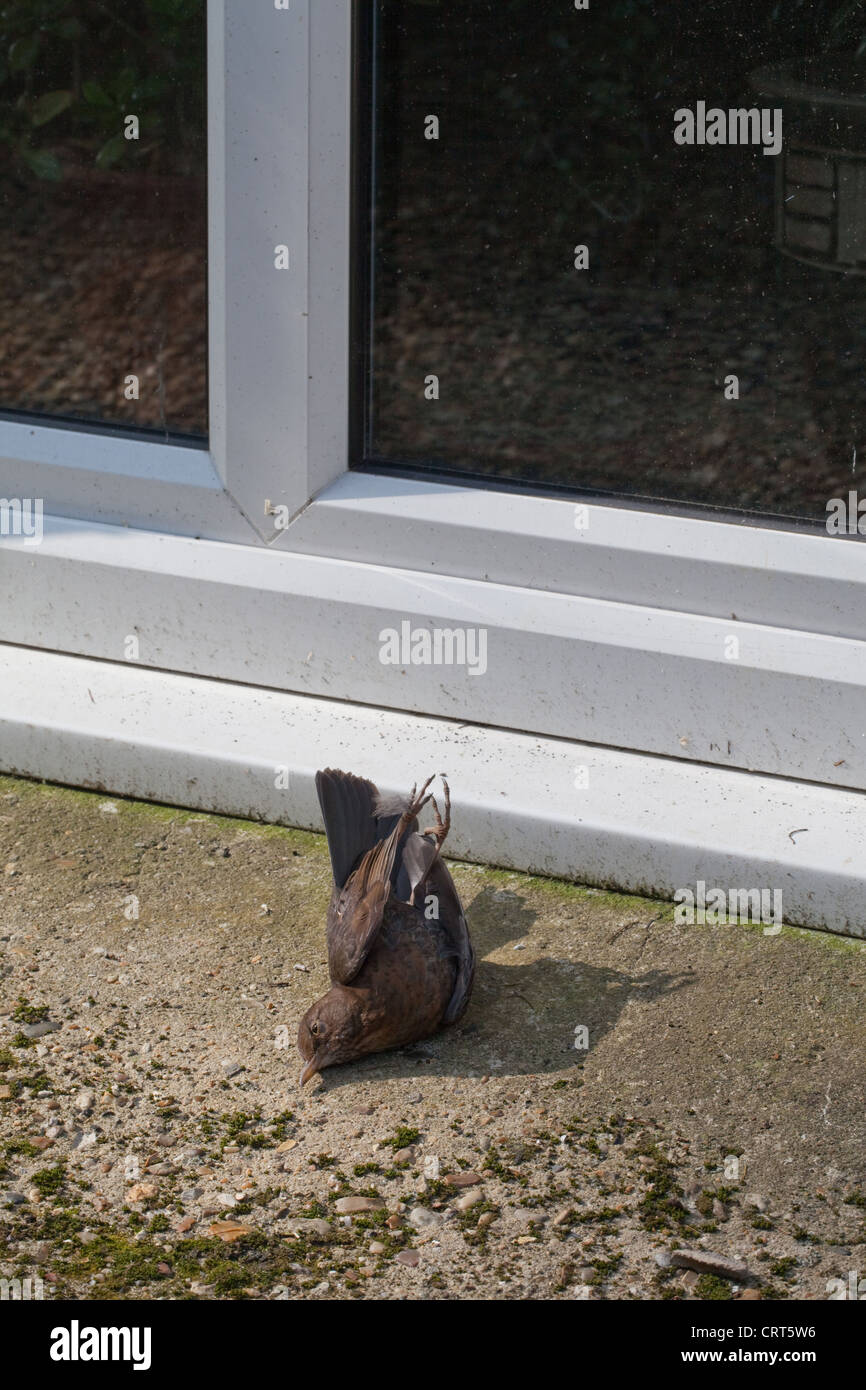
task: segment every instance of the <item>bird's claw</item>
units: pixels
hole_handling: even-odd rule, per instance
[[[435,822],[435,826],[427,827],[421,834],[430,835],[435,838],[440,849],[450,829],[450,791],[447,781],[443,775],[442,779],[444,792],[444,804],[445,814],[444,819],[440,814],[436,799],[431,795],[430,800],[432,805]]]
[[[420,793],[416,793],[418,784],[414,784],[409,799],[409,804],[405,813],[408,822],[414,819],[431,798],[427,793],[427,789],[435,779],[435,773],[425,783],[421,789]]]

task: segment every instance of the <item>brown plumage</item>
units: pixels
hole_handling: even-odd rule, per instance
[[[460,1019],[468,1004],[475,968],[474,954],[458,893],[439,852],[450,827],[450,793],[444,777],[445,818],[428,792],[432,776],[417,795],[414,787],[408,799],[385,801],[371,781],[331,769],[317,772],[316,785],[326,829],[334,882],[326,929],[331,989],[309,1009],[299,1025],[298,1046],[305,1063],[300,1085],[327,1067],[421,1039]],[[431,800],[436,824],[419,833],[416,815]]]

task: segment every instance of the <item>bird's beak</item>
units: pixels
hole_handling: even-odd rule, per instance
[[[319,1071],[319,1067],[317,1059],[313,1058],[305,1064],[300,1075],[299,1084],[301,1088]]]

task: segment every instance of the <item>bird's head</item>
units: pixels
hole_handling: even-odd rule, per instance
[[[327,1067],[354,1060],[367,1050],[358,1045],[362,1031],[361,1003],[354,991],[344,986],[334,985],[329,991],[312,1005],[299,1023],[298,1046],[305,1063],[300,1078],[301,1086]]]

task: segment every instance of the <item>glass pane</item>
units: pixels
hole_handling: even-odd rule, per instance
[[[486,474],[526,482],[823,520],[828,501],[866,484],[863,374],[866,326],[866,4],[840,0],[728,0],[657,4],[629,0],[377,0],[374,37],[372,299],[366,440],[368,461]]]
[[[8,0],[0,6],[0,408],[203,437],[207,434],[205,0],[74,0]]]

